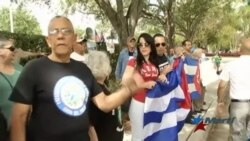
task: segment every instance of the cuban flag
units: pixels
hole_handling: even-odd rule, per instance
[[[184,125],[184,122],[189,112],[191,107],[190,105],[190,101],[184,92],[180,83],[185,83],[185,79],[182,78],[180,74],[183,70],[183,65],[184,63],[180,61],[176,68],[171,72],[167,74],[168,83],[162,83],[158,82],[154,89],[150,90],[147,94],[144,106],[144,130],[143,128],[144,141],[178,141],[178,133]],[[183,104],[187,101],[189,101],[189,104]],[[187,89],[187,82],[186,87]],[[185,74],[184,77],[185,78]]]
[[[188,88],[190,93],[191,99],[194,100],[199,98],[201,94],[200,75],[199,60],[197,59],[192,58],[188,56],[185,56],[184,63],[184,71],[185,71],[188,84]]]

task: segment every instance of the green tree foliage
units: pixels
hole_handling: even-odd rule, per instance
[[[126,41],[128,36],[133,36],[139,19],[141,15],[141,12],[144,6],[144,0],[120,0],[112,1],[112,2],[108,0],[66,0],[66,7],[70,7],[73,11],[80,7],[80,8],[84,7],[82,11],[89,13],[87,12],[94,13],[100,13],[97,15],[105,15],[105,16],[109,21],[117,33],[119,38],[120,47],[122,47],[126,46]]]
[[[250,13],[249,15],[250,11],[250,6],[242,6],[239,11],[238,13],[239,13],[238,15],[239,29],[241,31],[246,35],[250,35]]]
[[[160,23],[160,26],[157,26],[161,28],[162,32],[157,32],[160,33],[164,32],[167,38],[169,44],[172,48],[174,45],[174,40],[175,28],[174,13],[176,0],[160,0],[152,1],[148,0],[144,9],[143,10],[143,17],[151,21],[152,22],[147,22],[147,20],[145,20],[145,22],[150,23],[152,23],[151,26],[159,25]],[[158,28],[154,28],[147,28],[149,29],[158,30]],[[155,25],[155,22],[158,22],[158,24],[156,23]],[[147,24],[146,26],[148,26]]]
[[[41,34],[41,30],[39,26],[39,24],[34,16],[32,15],[27,11],[21,7],[18,7],[14,12],[13,10],[13,15],[14,31],[15,33],[32,34]],[[0,29],[2,31],[10,31],[10,26],[9,9],[7,8],[4,8],[0,9]]]
[[[35,35],[19,33],[12,33],[4,31],[0,31],[0,35],[3,37],[10,39],[14,39],[15,43],[15,47],[20,48],[25,51],[40,52],[49,52],[49,49],[45,40],[45,37],[41,35]]]
[[[178,34],[188,39],[192,40],[197,31],[197,27],[202,23],[209,9],[214,6],[214,1],[216,0],[178,0],[177,3],[175,15],[176,31],[177,29],[176,34]]]
[[[85,31],[81,28],[77,27],[76,29],[75,27],[75,33],[79,36],[83,37],[85,33]]]
[[[157,34],[155,33],[160,33],[164,35],[165,33],[163,29],[164,29],[162,24],[160,24],[157,20],[153,20],[148,18],[143,18],[139,20],[138,25],[135,32],[135,36],[138,37],[139,35],[140,34],[144,32],[148,33],[152,35]],[[155,26],[152,26],[153,25]]]
[[[202,22],[197,28],[196,30],[197,30],[193,38],[193,41],[200,46],[205,47],[209,45],[211,49],[216,50],[228,50],[233,48],[238,45],[237,44],[238,35],[239,29],[239,22],[237,14],[237,9],[232,7],[234,0],[230,0],[226,1],[214,1],[214,5],[216,5],[212,7],[207,11],[206,16]]]

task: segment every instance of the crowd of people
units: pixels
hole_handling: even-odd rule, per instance
[[[186,122],[191,123],[192,116],[198,113],[204,112],[203,105],[207,103],[204,100],[206,90],[202,83],[199,74],[200,73],[199,66],[202,61],[205,61],[205,50],[193,48],[191,40],[184,40],[180,46],[170,48],[164,35],[158,33],[153,36],[147,33],[142,33],[138,38],[132,37],[127,37],[127,47],[123,48],[120,52],[115,70],[116,83],[121,85],[116,92],[111,92],[105,82],[108,78],[112,70],[108,55],[102,51],[97,51],[96,44],[90,40],[92,31],[87,28],[88,36],[81,38],[75,34],[73,25],[68,18],[61,16],[56,16],[49,21],[47,43],[51,50],[51,54],[30,61],[23,67],[15,63],[15,48],[12,40],[0,38],[0,89],[1,93],[0,104],[0,140],[3,141],[116,141],[122,141],[124,132],[123,125],[122,113],[127,112],[130,120],[132,135],[131,141],[140,141],[144,140],[144,105],[147,92],[155,88],[158,83],[163,83],[167,84],[171,82],[168,77],[169,72],[175,71],[174,63],[184,61],[183,68],[186,75],[180,77],[185,77],[187,81],[187,89],[183,90],[191,96],[186,98],[193,104],[190,108],[191,112],[186,117]],[[240,84],[246,81],[244,86],[248,87],[247,78],[243,76],[248,72],[237,73],[238,69],[231,67],[222,72],[221,81],[218,91],[218,104],[223,105],[224,96],[223,91],[229,81],[232,88],[235,80]],[[249,110],[243,113],[237,115],[236,107],[243,106],[249,107],[248,103],[239,103],[243,101],[249,102],[249,97],[242,95],[244,100],[236,96],[235,92],[245,93],[238,89],[233,92],[234,101],[232,108],[232,115],[241,119],[232,125],[232,139],[238,141],[238,137],[242,139],[245,135],[239,134],[245,127],[239,125],[243,116],[249,115]],[[243,45],[245,56],[249,55],[250,40],[245,40]],[[221,58],[218,56],[214,58],[217,69],[217,74],[221,73],[219,69]],[[129,101],[125,111],[121,112],[121,105]],[[241,61],[247,64],[247,57],[243,57]],[[243,81],[236,79],[235,75]]]

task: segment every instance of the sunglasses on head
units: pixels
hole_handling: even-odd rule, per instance
[[[15,52],[15,48],[12,46],[8,48],[5,48],[13,52],[14,50]]]
[[[166,45],[166,43],[156,43],[155,46],[157,47],[161,47],[159,46],[165,47]]]

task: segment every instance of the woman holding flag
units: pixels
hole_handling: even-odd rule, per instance
[[[155,85],[159,75],[159,71],[157,58],[157,54],[155,46],[153,37],[150,35],[146,33],[142,33],[139,37],[137,43],[137,49],[138,55],[136,59],[135,58],[130,60],[129,61],[124,74],[123,79],[135,70],[138,72],[134,75],[136,82],[142,89],[138,90],[134,96],[131,101],[129,112],[130,122],[131,120],[132,136],[132,141],[142,141],[143,139],[143,123],[144,105],[146,94],[148,90],[154,88]]]
[[[129,61],[123,77],[123,79],[130,75],[135,70],[137,73],[134,74],[134,78],[138,86],[143,89],[138,90],[132,99],[129,111],[129,115],[131,124],[132,133],[132,137],[131,141],[165,141],[167,137],[171,141],[178,141],[178,133],[183,126],[185,118],[190,110],[190,97],[188,98],[187,88],[182,86],[182,84],[187,84],[187,79],[179,81],[180,76],[182,78],[186,78],[183,69],[183,63],[177,63],[172,72],[168,74],[168,83],[159,83],[159,78],[160,72],[158,67],[159,65],[157,58],[157,54],[155,45],[154,40],[149,34],[144,33],[139,36],[137,43],[137,47],[138,55],[136,59],[132,59]],[[167,78],[164,80],[160,79],[161,81],[166,82]],[[156,96],[155,101],[153,96]]]

